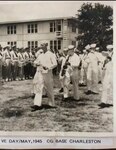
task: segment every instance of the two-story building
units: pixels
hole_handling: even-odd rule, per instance
[[[0,22],[0,43],[2,47],[8,45],[12,46],[15,45],[20,48],[22,47],[26,48],[25,47],[35,48],[37,47],[44,41],[48,42],[48,46],[50,49],[54,49],[59,50],[65,48],[70,44],[77,46],[76,35],[77,37],[78,31],[77,26],[77,22],[76,18],[72,17],[60,17],[58,18],[41,19],[35,20],[23,21],[5,22]]]

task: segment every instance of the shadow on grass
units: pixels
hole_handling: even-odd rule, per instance
[[[16,107],[6,108],[0,111],[1,116],[6,118],[17,117],[21,117],[22,116],[24,111],[19,107],[18,107],[14,106]]]
[[[78,100],[76,100],[71,97],[70,98],[70,99],[63,101],[63,99],[60,103],[61,108],[62,107],[69,108],[75,108],[79,106],[82,106],[91,105],[88,103],[92,100],[88,99],[83,98],[85,99],[82,98]]]

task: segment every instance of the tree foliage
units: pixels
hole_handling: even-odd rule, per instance
[[[113,42],[113,27],[112,29],[113,23],[113,9],[109,6],[105,6],[101,4],[97,3],[94,4],[94,5],[91,3],[84,3],[81,7],[81,8],[78,12],[77,17],[78,15],[77,21],[78,19],[78,24],[79,34],[77,38],[78,42],[79,42],[78,47],[80,50],[84,49],[84,48],[87,44],[96,43],[98,47],[99,46],[101,50],[106,50],[106,45],[114,43]]]

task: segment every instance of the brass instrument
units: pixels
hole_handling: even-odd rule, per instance
[[[67,67],[71,64],[67,61],[69,61],[69,57],[71,56],[68,56],[63,67],[61,74],[61,76],[64,76],[66,72]]]

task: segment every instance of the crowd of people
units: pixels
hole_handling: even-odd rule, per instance
[[[0,45],[0,70],[1,74],[0,77],[2,78],[2,82],[5,82],[19,80],[29,79],[33,78],[35,73],[36,69],[33,65],[33,60],[34,62],[35,57],[32,53],[28,47],[24,49],[22,48],[16,48],[16,46],[14,46],[11,48],[8,46],[7,46],[3,48]]]
[[[6,82],[16,80],[33,79],[33,88],[34,104],[32,107],[32,112],[38,110],[42,109],[42,97],[44,88],[48,97],[48,104],[49,108],[55,108],[54,92],[53,79],[53,74],[59,74],[59,80],[61,84],[61,88],[58,92],[63,92],[63,101],[70,99],[70,86],[72,83],[73,91],[73,99],[78,101],[80,97],[79,94],[79,86],[87,86],[87,91],[84,93],[88,95],[93,94],[99,94],[99,84],[102,84],[102,90],[101,103],[98,105],[102,108],[112,106],[112,89],[113,83],[112,74],[112,67],[113,45],[107,45],[107,51],[101,52],[99,47],[95,44],[87,45],[84,50],[80,52],[79,50],[72,45],[70,45],[66,48],[61,51],[57,52],[57,53],[48,49],[48,43],[42,43],[41,46],[30,52],[30,48],[17,48],[14,45],[11,49],[9,46],[3,47],[5,48],[0,47],[0,73],[1,73],[0,77],[2,82]]]

